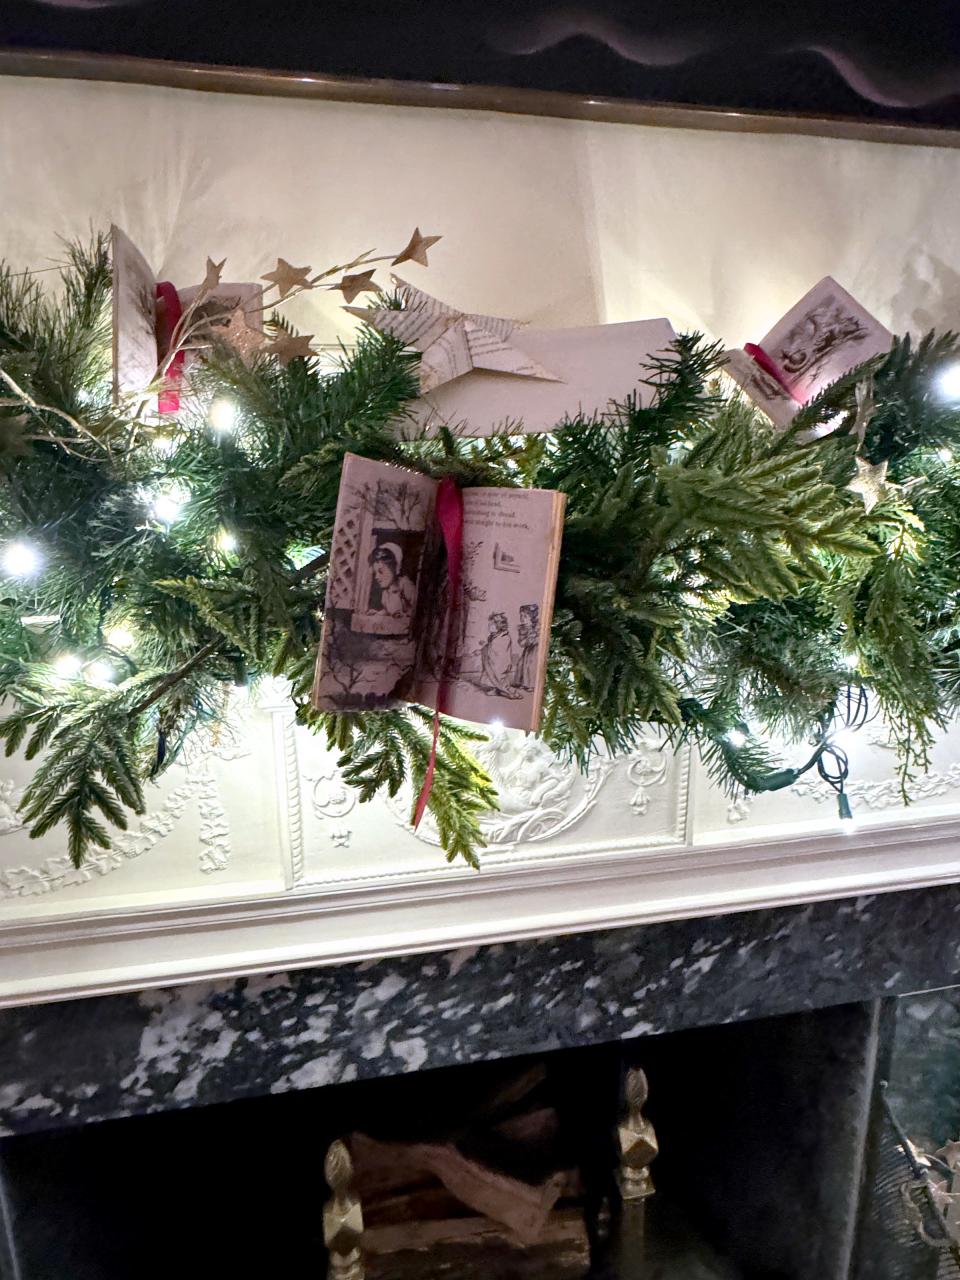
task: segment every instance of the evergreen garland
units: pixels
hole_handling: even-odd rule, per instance
[[[39,760],[20,807],[35,837],[63,824],[75,864],[145,807],[144,784],[170,766],[195,728],[223,718],[223,684],[285,678],[300,722],[323,734],[361,800],[422,782],[430,751],[431,712],[419,706],[359,714],[318,714],[307,701],[320,634],[319,610],[343,456],[347,451],[455,477],[459,483],[554,487],[568,498],[541,735],[556,752],[586,768],[596,751],[627,752],[656,724],[671,745],[694,741],[714,776],[733,788],[776,790],[814,766],[839,792],[844,815],[847,761],[834,739],[837,725],[862,723],[869,695],[891,729],[905,788],[925,768],[932,736],[960,706],[960,473],[949,450],[960,447],[960,411],[937,393],[937,376],[960,355],[954,333],[907,339],[830,387],[782,433],[719,382],[723,354],[694,333],[648,369],[649,408],[630,395],[603,416],[565,420],[550,435],[480,438],[412,435],[404,411],[417,392],[416,356],[377,332],[364,331],[331,371],[316,360],[258,355],[249,367],[228,347],[214,345],[194,375],[184,411],[158,425],[112,403],[110,385],[110,271],[105,238],[70,248],[59,289],[46,293],[33,275],[0,268],[0,684],[5,748]],[[444,719],[430,806],[446,855],[474,862],[483,841],[480,819],[497,802],[493,784],[471,751],[483,731]],[[889,466],[881,500],[868,512],[850,484],[858,458]],[[236,407],[236,431],[212,430],[208,406],[220,396]],[[772,735],[794,745],[798,765],[777,760],[767,743]]]

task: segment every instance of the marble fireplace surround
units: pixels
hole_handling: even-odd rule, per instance
[[[712,1071],[689,1081],[698,1100],[686,1123],[714,1176],[698,1179],[702,1210],[729,1216],[729,1185],[738,1186],[738,1210],[726,1229],[731,1256],[798,1280],[873,1280],[884,1245],[869,1190],[876,1147],[877,1082],[888,1074],[898,995],[948,988],[960,978],[960,885],[950,885],[374,960],[0,1009],[0,1277],[62,1275],[69,1249],[51,1273],[49,1221],[67,1187],[57,1183],[60,1156],[52,1154],[52,1181],[37,1186],[22,1144],[59,1142],[66,1131],[99,1122],[175,1112],[273,1095],[505,1058],[620,1042],[622,1053],[655,1065],[658,1050],[676,1043],[667,1033],[714,1034]],[[776,1179],[769,1178],[770,1135],[793,1134],[788,1159],[776,1154]],[[923,1068],[908,1079],[908,1098],[930,1083]],[[149,1159],[149,1151],[128,1138],[128,1160]]]
[[[960,884],[478,947],[425,955],[413,955],[0,1010],[0,1136],[466,1063],[858,1003],[952,985],[960,974]]]

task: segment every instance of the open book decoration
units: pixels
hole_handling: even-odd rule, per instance
[[[312,700],[317,709],[332,711],[376,709],[404,700],[435,708],[463,719],[533,731],[539,727],[565,502],[564,494],[543,490],[483,487],[463,489],[462,557],[456,599],[451,601],[435,507],[439,482],[417,472],[347,453],[344,463],[330,555],[322,637]]]
[[[664,355],[676,335],[667,319],[550,330],[521,326],[511,319],[464,313],[395,277],[402,304],[401,309],[347,307],[348,311],[420,352],[421,398],[410,407],[420,426],[444,424],[470,435],[488,435],[507,426],[529,433],[552,430],[564,417],[605,412],[612,399],[622,400],[634,388],[644,405],[652,400],[653,390],[640,382],[651,355]]]
[[[826,387],[864,361],[889,351],[894,337],[830,276],[817,283],[773,328],[759,343],[726,353],[726,371],[750,397],[781,429],[787,427],[798,410]]]
[[[114,224],[111,228],[113,323],[113,387],[115,400],[126,394],[140,395],[152,384],[169,349],[170,340],[181,315],[189,312],[189,347],[196,349],[217,334],[233,344],[246,359],[252,347],[263,342],[263,290],[260,284],[210,282],[180,290],[167,283],[158,281],[152,268],[129,236]]]

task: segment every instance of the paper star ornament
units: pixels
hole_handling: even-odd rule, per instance
[[[428,266],[427,250],[439,240],[442,236],[422,236],[418,226],[414,231],[407,245],[397,257],[393,259],[392,265],[398,265],[408,261],[413,261],[424,267]]]
[[[395,277],[395,282],[402,290],[403,309],[345,307],[347,311],[374,327],[422,353],[419,370],[421,392],[426,393],[475,369],[558,382],[564,381],[509,341],[518,324],[510,319],[461,312]]]
[[[275,355],[284,367],[292,360],[299,358],[305,359],[311,357],[314,353],[311,348],[312,335],[295,335],[284,330],[280,330],[267,350],[269,354]]]
[[[244,307],[241,305],[232,310],[218,327],[216,331],[222,340],[234,348],[246,364],[251,363],[255,354],[264,345],[265,335],[261,329],[251,327]]]
[[[301,268],[292,266],[282,258],[278,258],[275,270],[264,274],[261,278],[275,285],[279,291],[279,300],[283,299],[297,288],[310,289],[312,285],[309,277],[311,269],[309,266]]]
[[[888,462],[885,460],[877,464],[873,464],[859,456],[855,459],[857,472],[846,488],[861,495],[866,513],[869,513],[884,496],[886,488],[886,481]]]
[[[200,287],[200,291],[205,295],[212,291],[220,284],[223,270],[226,260],[225,258],[218,263],[208,257],[206,263],[205,275]]]
[[[335,287],[340,290],[347,303],[352,303],[357,296],[364,292],[378,292],[378,287],[374,281],[375,269],[372,268],[366,271],[344,275],[341,280]]]

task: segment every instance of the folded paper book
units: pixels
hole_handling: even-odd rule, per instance
[[[830,384],[866,360],[890,350],[893,336],[830,276],[820,281],[773,327],[760,343],[726,353],[726,371],[748,395],[781,429],[787,427],[798,410]]]
[[[410,407],[418,424],[429,429],[442,424],[467,435],[488,435],[508,427],[525,432],[550,431],[567,416],[603,414],[613,400],[622,401],[634,390],[643,404],[649,403],[655,391],[645,384],[650,357],[664,356],[676,335],[668,319],[659,319],[562,329],[537,329],[503,318],[461,312],[395,277],[402,308],[345,308],[372,326],[420,351],[421,398]]]
[[[451,602],[440,533],[435,516],[438,481],[406,469],[348,454],[344,463],[330,555],[323,630],[313,694],[314,706],[329,711],[376,709],[402,701],[415,702],[467,720],[532,730],[539,726],[565,501],[564,494],[542,490],[482,487],[463,490],[462,564],[456,599]]]

